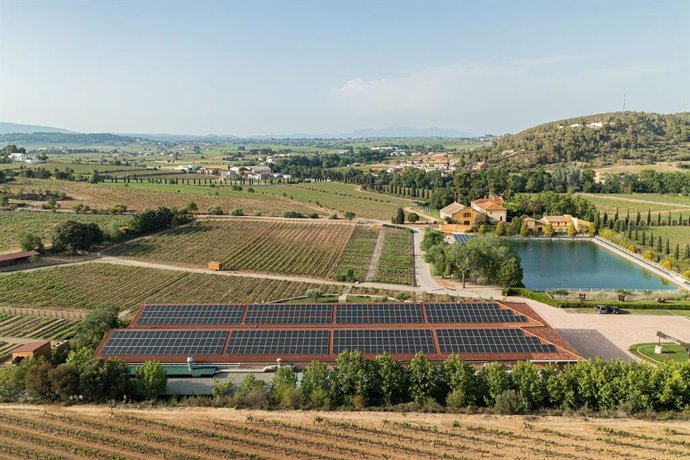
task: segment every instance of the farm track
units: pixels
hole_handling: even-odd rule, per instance
[[[378,269],[380,259],[384,241],[385,237],[386,230],[383,229],[379,231],[373,253],[372,252],[371,258],[367,267],[365,278],[365,282],[373,282]]]
[[[12,405],[0,409],[0,458],[186,458],[324,458],[391,458],[408,460],[414,458],[477,458],[481,457],[545,459],[558,458],[595,459],[608,457],[614,459],[681,458],[690,457],[690,421],[653,422],[631,419],[591,419],[576,417],[529,417],[509,416],[357,412],[256,411],[198,408],[131,410],[98,406],[32,406]]]

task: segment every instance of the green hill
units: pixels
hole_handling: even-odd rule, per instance
[[[596,165],[613,164],[622,160],[639,160],[646,163],[652,163],[660,161],[690,161],[690,113],[664,114],[637,112],[612,112],[561,120],[540,125],[510,136],[498,139],[492,148],[492,156],[527,166],[543,165],[564,162],[586,162]]]

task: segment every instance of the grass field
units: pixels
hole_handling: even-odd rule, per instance
[[[306,291],[312,288],[318,288],[325,294],[338,293],[340,288],[333,286],[278,280],[193,273],[100,263],[79,264],[0,276],[0,306],[57,309],[89,309],[113,305],[125,310],[142,303],[208,303],[263,302],[305,295]]]
[[[141,410],[80,406],[4,406],[0,412],[0,453],[11,458],[179,458],[191,459],[212,458],[388,458],[400,459],[423,458],[652,458],[682,458],[690,455],[687,439],[690,434],[690,423],[682,420],[655,422],[632,419],[598,419],[574,417],[510,417],[478,415],[360,412],[312,412],[290,411],[277,412],[195,408]]]
[[[259,187],[255,187],[256,192],[252,193],[246,188],[241,191],[233,191],[230,186],[215,187],[196,185],[181,185],[146,183],[109,183],[91,184],[83,182],[60,181],[49,179],[21,179],[7,185],[12,191],[37,189],[42,190],[49,189],[67,193],[71,197],[70,206],[79,203],[85,204],[94,209],[107,209],[117,204],[126,205],[130,210],[141,211],[145,209],[154,209],[160,206],[181,208],[194,201],[201,211],[206,211],[211,206],[217,206],[226,212],[239,207],[247,215],[257,214],[279,216],[282,212],[292,210],[307,214],[318,210],[317,206],[305,204],[283,197],[260,192]]]
[[[379,230],[361,225],[358,225],[355,229],[340,258],[331,274],[331,278],[338,280],[347,274],[348,270],[353,270],[355,280],[363,281],[366,270],[368,266],[378,238]]]
[[[206,266],[209,261],[220,261],[226,270],[243,270],[305,275],[328,278],[354,230],[356,225],[342,222],[267,221],[243,219],[224,219],[198,222],[121,246],[112,251],[113,255],[149,260]]]
[[[680,244],[681,256],[682,256],[685,245],[690,244],[690,226],[662,226],[660,227],[649,227],[641,228],[640,231],[644,230],[648,233],[646,235],[653,234],[655,238],[660,237],[665,242],[667,238],[670,240],[671,252],[676,244]]]
[[[675,195],[653,194],[585,194],[586,198],[594,203],[597,208],[601,213],[605,212],[611,217],[618,208],[620,218],[624,217],[629,209],[631,217],[635,217],[637,211],[639,210],[644,221],[649,209],[652,213],[652,220],[656,222],[657,214],[660,210],[662,216],[662,220],[667,217],[668,212],[671,211],[673,217],[677,218],[678,214],[683,214],[685,221],[690,215],[690,197],[686,197]]]
[[[408,207],[412,205],[410,200],[372,192],[357,190],[356,186],[334,182],[321,182],[317,183],[307,183],[291,185],[278,185],[268,186],[261,189],[267,192],[275,193],[279,198],[283,193],[299,201],[315,203],[342,213],[349,211],[353,212],[359,217],[375,219],[388,220],[394,215],[399,206]]]
[[[383,247],[374,281],[380,282],[398,284],[413,284],[412,258],[411,251],[411,239],[412,235],[410,231],[397,229],[385,228]]]
[[[679,345],[671,343],[662,343],[662,354],[656,354],[655,351],[656,343],[649,343],[645,344],[637,344],[630,347],[631,352],[635,355],[654,363],[661,363],[669,361],[685,362],[689,360],[687,351]]]
[[[125,225],[130,218],[127,216],[100,215],[22,211],[0,211],[0,251],[4,251],[12,249],[19,249],[18,241],[18,237],[21,232],[29,232],[42,238],[44,242],[48,242],[52,236],[54,227],[63,222],[70,220],[86,223],[97,223],[102,229],[106,229],[111,222],[116,222],[120,225]]]

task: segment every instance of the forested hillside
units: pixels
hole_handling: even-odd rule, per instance
[[[492,150],[493,155],[527,166],[576,161],[594,162],[598,165],[611,164],[624,159],[638,159],[646,162],[690,160],[690,113],[664,114],[637,112],[615,112],[585,116],[547,123],[498,140]]]

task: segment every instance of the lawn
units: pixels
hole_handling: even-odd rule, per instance
[[[637,344],[630,347],[630,351],[635,355],[642,358],[655,363],[662,363],[671,361],[682,362],[688,361],[688,353],[682,346],[671,343],[662,343],[662,354],[656,354],[655,349],[656,343],[647,343],[645,344]]]
[[[324,221],[307,222],[301,221],[290,222],[286,221],[252,220],[242,218],[201,221],[116,247],[111,253],[118,256],[140,259],[184,264],[205,267],[209,261],[221,262],[225,270],[241,270],[304,275],[327,278],[331,273],[355,229],[355,225],[346,222]]]
[[[90,309],[113,305],[125,310],[143,303],[227,303],[264,302],[302,296],[310,289],[319,288],[324,295],[340,293],[340,288],[336,286],[268,279],[193,273],[94,262],[81,265],[69,265],[31,272],[0,275],[0,306],[60,309]]]
[[[125,225],[131,217],[125,216],[81,214],[23,211],[0,211],[0,252],[12,249],[19,249],[18,237],[21,232],[28,232],[37,235],[47,242],[51,239],[54,227],[61,223],[70,220],[86,223],[96,223],[104,230],[114,221],[119,225]]]
[[[658,227],[644,227],[640,229],[646,231],[647,235],[653,234],[655,238],[661,237],[664,242],[667,238],[670,241],[671,251],[673,251],[674,246],[679,243],[681,251],[681,256],[684,249],[685,245],[690,244],[690,226],[662,226]]]

